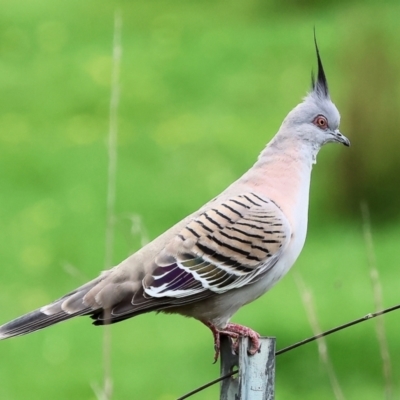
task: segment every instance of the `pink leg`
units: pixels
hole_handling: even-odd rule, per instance
[[[249,337],[251,342],[251,346],[248,350],[249,354],[253,355],[259,350],[260,346],[259,339],[260,335],[253,330],[247,327],[241,325],[230,323],[222,330],[218,330],[212,323],[202,321],[212,332],[214,339],[214,349],[215,347],[214,363],[216,363],[219,357],[220,351],[220,335],[226,335],[234,340],[233,350],[237,352],[238,343],[237,339],[241,336],[245,337]]]

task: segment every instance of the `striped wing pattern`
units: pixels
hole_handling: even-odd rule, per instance
[[[156,259],[157,267],[150,278],[144,281],[145,294],[152,297],[185,297],[209,290],[215,293],[221,293],[240,287],[256,280],[258,276],[266,271],[275,264],[290,234],[289,224],[280,209],[270,200],[259,196],[253,193],[248,193],[233,197],[222,203],[218,204],[191,221],[179,234],[169,246]]]

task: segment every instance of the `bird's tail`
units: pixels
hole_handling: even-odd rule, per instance
[[[56,314],[52,315],[47,315],[40,310],[42,309],[38,309],[15,319],[1,326],[0,327],[0,340],[5,339],[16,336],[27,334],[46,327],[59,322],[66,320],[81,314],[77,313],[73,314],[69,314],[64,312],[60,312]]]
[[[67,320],[76,316],[92,314],[96,312],[96,308],[88,307],[84,301],[84,296],[97,284],[103,279],[100,277],[91,281],[70,293],[64,296],[50,304],[33,311],[0,326],[0,340],[16,336],[24,335],[63,321]]]

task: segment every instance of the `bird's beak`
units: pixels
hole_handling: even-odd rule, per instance
[[[341,134],[339,130],[335,130],[332,134],[334,137],[334,141],[341,143],[348,147],[350,146],[350,142],[348,138]]]

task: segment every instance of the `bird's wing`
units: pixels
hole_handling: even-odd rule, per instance
[[[252,193],[234,197],[214,206],[190,222],[166,247],[158,256],[155,261],[158,266],[152,274],[144,280],[145,294],[154,297],[186,297],[208,289],[216,293],[221,293],[244,286],[274,265],[290,235],[290,227],[282,212],[271,200],[265,199]]]
[[[155,259],[153,270],[144,277],[140,290],[131,297],[126,298],[111,308],[110,318],[118,320],[143,312],[181,306],[252,283],[274,266],[290,239],[291,233],[290,225],[280,208],[272,201],[252,193],[248,193],[230,198],[222,202],[213,202],[211,207],[189,221],[185,227],[171,239]]]

